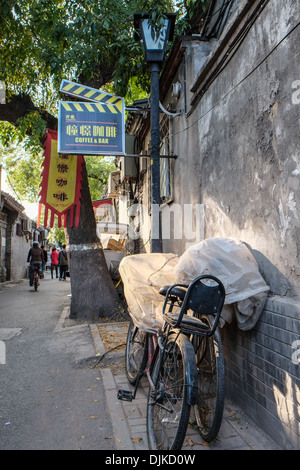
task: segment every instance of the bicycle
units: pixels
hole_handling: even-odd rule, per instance
[[[147,404],[147,431],[149,448],[163,450],[180,450],[183,443],[192,406],[194,407],[200,433],[205,440],[210,441],[217,435],[222,419],[224,399],[224,367],[220,339],[217,328],[225,298],[224,285],[214,276],[204,275],[197,278],[189,285],[178,284],[163,287],[160,292],[165,298],[162,312],[164,323],[163,329],[156,334],[142,331],[130,321],[126,342],[125,365],[128,382],[135,386],[134,391],[119,390],[118,399],[132,401],[135,397],[141,379],[145,373],[150,384]]]
[[[34,268],[33,283],[34,290],[36,291],[38,290],[38,286],[40,285],[39,281],[40,277],[40,265],[38,264],[34,264]]]

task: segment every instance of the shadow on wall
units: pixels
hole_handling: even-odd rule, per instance
[[[0,265],[0,282],[5,282],[6,280],[6,268],[4,266]]]
[[[278,417],[281,422],[286,424],[287,428],[293,430],[299,428],[300,418],[299,409],[296,404],[299,403],[299,396],[300,390],[295,378],[294,378],[285,371],[285,383],[279,387],[273,383],[273,388],[274,398],[276,406]],[[293,444],[288,442],[283,442],[284,448],[290,450],[296,450]],[[296,442],[296,449],[299,449]],[[284,433],[282,438],[284,441]]]
[[[262,253],[257,250],[254,250],[251,246],[244,242],[247,246],[257,261],[260,273],[269,287],[270,287],[270,293],[275,295],[292,297],[296,295],[295,291],[293,287],[287,278],[280,272],[276,266],[271,263]]]

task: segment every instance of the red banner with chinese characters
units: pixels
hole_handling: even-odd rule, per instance
[[[74,211],[75,213],[75,228],[79,223],[81,190],[82,176],[82,167],[83,157],[78,155],[72,155],[58,154],[57,147],[57,131],[48,129],[44,146],[44,157],[38,219],[38,227],[40,224],[40,219],[42,206],[45,206],[44,227],[48,226],[53,227],[54,223],[54,216],[56,215],[58,219],[58,226],[61,227],[63,218],[63,224],[66,228],[67,220],[67,214],[70,210],[70,225],[72,228],[74,221]],[[50,223],[47,222],[50,211]]]

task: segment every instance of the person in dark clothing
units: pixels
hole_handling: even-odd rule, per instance
[[[29,271],[29,283],[31,287],[33,284],[34,271],[35,265],[41,266],[44,259],[44,256],[43,251],[39,246],[38,242],[33,242],[33,246],[30,249],[28,253],[27,262],[31,263],[30,264]]]
[[[46,249],[44,245],[42,245],[41,248],[43,251],[44,258],[42,264],[42,272],[44,273],[48,259],[48,254]]]
[[[58,258],[59,266],[59,280],[66,280],[66,273],[68,269],[68,259],[66,249],[66,245],[63,245],[61,250],[60,250]]]

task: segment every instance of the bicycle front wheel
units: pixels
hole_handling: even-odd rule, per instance
[[[195,351],[198,373],[198,396],[197,403],[194,407],[195,416],[201,437],[207,442],[211,442],[218,434],[222,421],[224,405],[225,383],[225,370],[221,339],[218,327],[213,336],[209,337],[204,337],[198,336],[193,338],[193,343]],[[211,328],[214,319],[209,316],[201,316],[201,321],[206,324]]]
[[[126,343],[125,360],[125,368],[128,381],[134,386],[139,376],[140,370],[144,368],[146,364],[147,358],[146,337],[146,333],[142,331],[136,326],[134,324],[132,320],[130,320],[128,330]]]
[[[187,369],[191,373],[197,374],[193,347],[189,340],[186,336],[182,335],[171,334],[166,341],[165,351],[158,354],[154,366],[152,377],[155,388],[153,391],[150,386],[147,407],[147,429],[149,448],[152,450],[181,450],[189,420],[190,412],[190,405],[188,402],[188,387],[191,386],[187,379]]]

